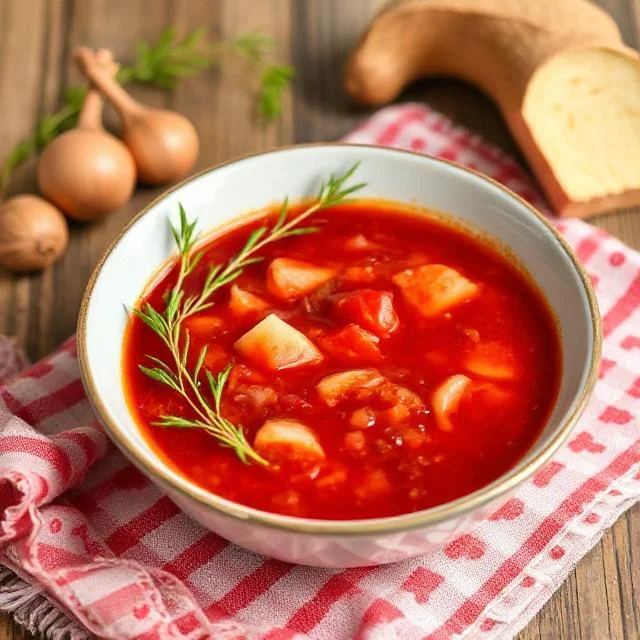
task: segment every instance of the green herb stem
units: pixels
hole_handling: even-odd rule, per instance
[[[183,206],[179,206],[180,222],[179,227],[170,226],[180,255],[178,275],[167,297],[164,310],[160,313],[148,303],[133,312],[158,335],[171,354],[171,364],[153,356],[146,356],[156,366],[150,367],[139,365],[144,374],[178,392],[188,403],[197,417],[193,419],[172,415],[164,415],[154,424],[163,427],[204,429],[219,441],[220,445],[232,448],[243,462],[253,461],[268,466],[267,461],[258,454],[246,439],[242,427],[234,425],[221,414],[221,401],[224,388],[232,365],[215,375],[203,367],[207,351],[206,345],[201,351],[193,370],[189,370],[190,336],[188,330],[182,331],[184,320],[211,307],[213,294],[224,286],[234,281],[246,267],[264,259],[254,254],[267,245],[285,238],[316,232],[318,227],[304,227],[299,225],[318,211],[344,202],[350,195],[365,185],[361,184],[346,186],[347,181],[352,177],[358,165],[356,164],[339,177],[331,176],[327,182],[322,184],[315,201],[301,213],[290,219],[288,199],[284,200],[273,227],[262,226],[252,231],[241,250],[224,265],[215,265],[210,268],[201,290],[197,295],[186,297],[184,286],[187,278],[203,258],[203,251],[193,251],[199,235],[195,232],[196,221],[189,222]],[[201,376],[202,371],[206,377],[210,399],[203,392]]]
[[[174,28],[167,28],[154,44],[140,42],[137,47],[136,58],[132,64],[121,68],[117,75],[118,81],[124,85],[134,82],[149,84],[168,91],[174,90],[181,79],[195,75],[220,63],[223,56],[232,55],[249,61],[259,72],[258,110],[267,119],[276,117],[281,112],[282,94],[295,72],[291,67],[270,64],[266,58],[276,43],[255,30],[230,40],[205,44],[206,29],[195,29],[179,41]],[[76,124],[83,104],[86,91],[83,87],[70,87],[65,93],[63,103],[59,110],[40,119],[33,134],[18,143],[10,152],[2,164],[0,171],[0,201],[7,192],[13,171],[29,158],[38,152],[51,140]]]

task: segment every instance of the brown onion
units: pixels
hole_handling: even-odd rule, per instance
[[[43,194],[73,218],[84,221],[101,218],[123,205],[131,198],[136,182],[136,169],[131,153],[121,141],[104,130],[102,123],[102,97],[96,88],[89,88],[77,127],[59,136],[47,145],[38,162],[38,184]],[[105,74],[112,75],[118,70],[111,53],[103,49],[96,57]]]
[[[86,47],[76,49],[75,57],[85,74],[104,94],[119,112],[123,123],[122,138],[132,153],[136,163],[140,180],[149,184],[159,184],[176,181],[186,176],[192,169],[197,159],[199,150],[199,141],[195,129],[189,120],[176,112],[147,108],[133,99],[99,63],[96,54]]]
[[[19,195],[11,198],[0,204],[0,265],[11,270],[24,272],[41,269],[51,264],[61,256],[68,244],[68,232],[66,220],[60,211],[50,203],[39,197],[31,195]]]

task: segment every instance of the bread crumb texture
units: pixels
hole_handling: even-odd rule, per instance
[[[523,106],[523,117],[537,145],[569,199],[573,201],[583,201],[620,194],[628,190],[640,189],[640,64],[637,58],[627,54],[601,48],[567,51],[553,57],[536,71],[528,87]]]

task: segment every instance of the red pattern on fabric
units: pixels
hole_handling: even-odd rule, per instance
[[[112,533],[106,541],[107,544],[115,555],[121,555],[135,545],[146,535],[159,527],[170,518],[179,513],[177,506],[167,497],[163,496],[156,503]]]
[[[596,252],[600,245],[600,242],[598,238],[594,236],[587,236],[575,247],[576,254],[583,264],[587,262]]]
[[[630,422],[632,418],[631,414],[628,410],[619,408],[614,406],[608,406],[600,416],[600,420],[605,423],[613,423],[621,425]]]
[[[617,267],[622,265],[625,261],[625,255],[620,251],[614,251],[609,257],[609,262],[612,266]]]
[[[513,520],[523,514],[525,510],[524,502],[518,498],[513,498],[506,503],[497,511],[490,516],[490,520]]]
[[[480,626],[480,630],[484,632],[490,631],[496,626],[497,622],[494,620],[489,618],[485,618],[481,624]]]
[[[602,453],[606,448],[603,444],[596,442],[591,434],[587,432],[581,432],[568,444],[569,448],[576,453],[587,452],[594,454]]]
[[[50,467],[60,474],[64,482],[68,482],[74,472],[71,463],[63,449],[48,441],[41,438],[31,437],[19,435],[6,435],[0,439],[0,450],[5,452],[29,454],[49,463]]]
[[[181,580],[187,580],[193,572],[210,561],[230,543],[214,534],[208,533],[206,535],[187,548],[175,558],[163,566],[163,569],[174,575]]]
[[[29,423],[36,423],[41,422],[57,414],[68,410],[78,403],[85,399],[83,386],[81,380],[75,380],[70,383],[43,397],[35,399],[31,402],[22,405],[18,400],[14,398],[16,408],[13,412],[19,417]]]
[[[618,477],[640,462],[640,439],[632,447],[616,458],[612,464],[591,478],[563,501],[556,510],[545,519],[519,549],[498,568],[478,591],[465,601],[441,629],[448,629],[453,625],[462,624],[467,627],[478,617],[485,606],[516,577],[535,556],[542,552],[554,537],[568,521],[580,515],[584,505],[605,488],[612,477]]]
[[[240,581],[219,601],[214,604],[216,608],[225,612],[226,616],[232,616],[247,606],[266,591],[281,578],[291,571],[292,565],[273,559],[266,559],[259,567]]]
[[[305,638],[367,638],[381,637],[450,639],[454,632],[491,639],[514,635],[542,605],[575,564],[601,536],[603,528],[640,496],[640,432],[636,404],[640,393],[637,324],[640,301],[640,258],[636,252],[582,221],[568,219],[553,222],[588,266],[597,289],[605,336],[602,364],[594,395],[568,444],[533,478],[470,532],[417,558],[386,567],[333,571],[292,566],[242,551],[190,521],[108,443],[81,391],[74,339],[67,340],[56,353],[14,377],[26,361],[7,338],[0,341],[0,429],[0,558],[72,614],[88,631],[103,638],[187,638],[298,640]],[[530,179],[511,158],[423,105],[399,105],[381,111],[348,136],[351,142],[385,144],[444,155],[504,182],[543,210],[545,205]]]
[[[621,347],[626,350],[630,350],[634,348],[640,348],[640,337],[636,336],[627,336],[621,343]]]
[[[599,378],[601,379],[605,377],[609,371],[615,367],[615,361],[606,359],[603,358],[600,363],[600,366],[598,374]]]
[[[546,465],[534,476],[533,483],[536,487],[543,488],[548,486],[549,484],[558,473],[564,469],[564,465],[556,461],[552,461]]]
[[[476,560],[480,558],[484,555],[486,546],[485,542],[469,534],[464,534],[450,543],[444,548],[444,552],[448,558],[453,560],[464,559]]]
[[[440,574],[436,573],[425,567],[418,567],[405,581],[402,585],[402,588],[414,594],[417,603],[422,604],[426,603],[431,595],[444,581],[444,577]]]
[[[300,633],[309,633],[322,621],[334,603],[359,591],[358,580],[373,571],[372,567],[348,569],[331,577],[318,591],[314,597],[299,609],[293,617],[288,620],[287,627]]]
[[[637,273],[625,292],[615,303],[603,318],[603,332],[605,336],[608,336],[635,312],[640,304],[640,273]]]
[[[375,632],[376,628],[403,617],[402,612],[388,601],[377,597],[365,611],[363,615],[358,629],[354,635],[354,640],[365,640],[370,637],[370,633]]]
[[[636,378],[632,385],[627,389],[627,393],[635,398],[640,398],[640,377]],[[631,414],[627,412],[629,419],[631,418]]]
[[[552,548],[550,552],[550,556],[555,560],[557,560],[563,557],[565,553],[564,549],[559,546],[555,546],[557,547]]]

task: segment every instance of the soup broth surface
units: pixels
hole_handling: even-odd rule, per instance
[[[203,430],[154,426],[163,414],[194,418],[193,411],[177,393],[141,373],[139,364],[150,365],[149,355],[170,362],[168,349],[140,319],[132,315],[125,338],[123,373],[129,405],[145,437],[173,469],[213,494],[262,510],[301,517],[338,520],[394,516],[433,507],[471,493],[501,476],[522,458],[539,435],[556,399],[562,363],[556,324],[542,297],[523,274],[487,242],[433,217],[411,214],[386,202],[358,201],[317,213],[310,221],[319,231],[276,242],[259,251],[262,261],[249,267],[233,282],[214,294],[212,307],[184,322],[190,336],[189,367],[193,368],[203,345],[209,346],[202,368],[216,373],[233,364],[222,398],[222,414],[244,430],[247,439],[270,464],[245,463]],[[204,245],[204,257],[185,283],[186,295],[199,293],[211,265],[224,263],[240,249],[260,222],[251,222],[214,237]],[[176,263],[160,277],[141,301],[161,310],[178,274]]]

